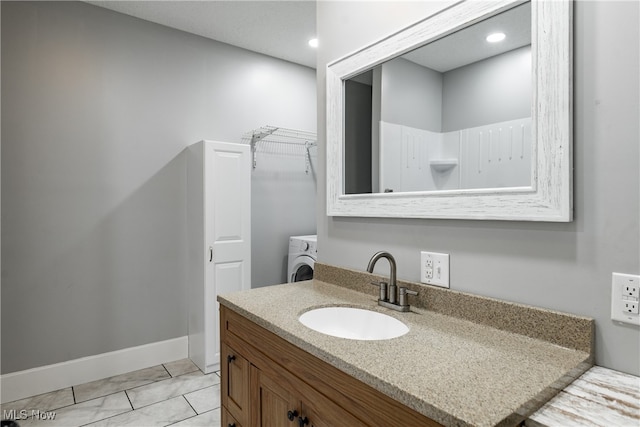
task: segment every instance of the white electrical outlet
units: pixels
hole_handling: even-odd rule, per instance
[[[631,278],[627,280],[627,284],[623,285],[622,289],[623,291],[623,297],[632,297],[636,299],[638,299],[640,295],[639,292],[639,288],[638,286],[633,279],[634,278]]]
[[[623,309],[625,313],[630,314],[639,314],[638,303],[637,301],[623,301]]]
[[[421,251],[420,280],[423,283],[449,288],[449,254],[445,254],[428,252]]]
[[[640,325],[640,317],[639,313],[640,299],[640,275],[633,275],[617,273],[612,273],[612,290],[611,313],[611,318],[618,321],[638,325]]]

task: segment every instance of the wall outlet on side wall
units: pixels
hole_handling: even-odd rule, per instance
[[[612,290],[611,313],[611,319],[618,321],[636,325],[640,325],[639,305],[640,303],[640,276],[627,274],[612,273]]]
[[[436,253],[421,251],[420,281],[423,283],[449,288],[449,254]]]

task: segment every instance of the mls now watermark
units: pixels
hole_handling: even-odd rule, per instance
[[[36,420],[54,420],[56,416],[56,412],[52,411],[30,410],[3,410],[3,420],[22,420],[30,418]]]

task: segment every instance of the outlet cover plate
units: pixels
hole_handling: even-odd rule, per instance
[[[640,325],[640,315],[636,312],[640,299],[636,296],[640,287],[640,276],[620,273],[612,273],[611,318],[616,321],[637,325]],[[636,307],[630,311],[629,307]]]
[[[420,282],[428,284],[448,288],[450,287],[449,282],[449,254],[436,253],[421,251],[420,278]]]

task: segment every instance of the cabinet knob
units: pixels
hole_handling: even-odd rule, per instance
[[[236,424],[235,423],[232,423],[228,424],[228,427],[236,427]]]
[[[299,427],[303,427],[308,424],[309,424],[309,421],[307,417],[301,418],[303,417],[298,417]]]
[[[228,355],[227,358],[227,362],[230,363],[237,358],[236,357],[235,355]]]
[[[296,416],[298,416],[298,414],[297,410],[292,410],[294,411],[288,411],[287,413],[287,417],[289,421],[293,421]]]

